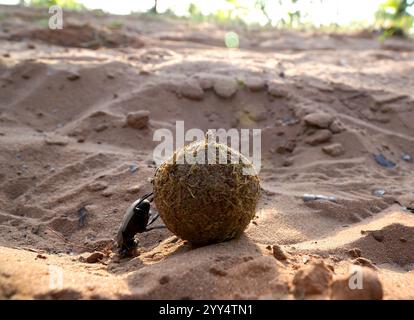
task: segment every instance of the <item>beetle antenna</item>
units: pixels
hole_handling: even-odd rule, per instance
[[[140,200],[140,202],[141,202],[146,199],[152,196],[153,194],[153,192],[151,192],[149,193],[144,195]],[[150,199],[149,200],[151,203],[153,199],[153,197]]]
[[[145,200],[150,197],[152,198],[147,201],[152,202],[153,200],[153,194],[152,192],[147,194],[146,194],[141,198],[140,198],[138,202],[135,206],[136,207],[137,207]]]

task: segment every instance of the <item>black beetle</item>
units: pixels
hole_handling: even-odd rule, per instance
[[[137,243],[134,238],[135,234],[146,232],[155,229],[162,228],[165,226],[158,226],[150,228],[146,228],[150,225],[159,217],[158,213],[153,216],[150,221],[151,214],[150,211],[150,204],[153,200],[153,193],[149,193],[132,203],[126,211],[121,225],[116,237],[117,247],[121,256],[130,256],[137,247]]]

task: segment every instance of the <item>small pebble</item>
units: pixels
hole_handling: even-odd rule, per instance
[[[343,126],[339,121],[335,120],[329,125],[329,130],[334,134],[335,134],[339,133],[344,130]]]
[[[105,189],[101,194],[103,195],[101,196],[107,197],[111,197],[114,193],[115,192],[111,189]]]
[[[57,136],[55,137],[48,137],[45,139],[45,143],[48,145],[55,146],[65,146],[67,145],[69,141],[67,138]]]
[[[85,224],[88,213],[87,209],[85,207],[81,207],[78,211],[78,225],[79,227],[83,227]]]
[[[86,262],[89,263],[94,263],[98,262],[103,259],[104,256],[103,253],[99,252],[95,252],[91,254],[87,257],[86,258]]]
[[[372,191],[372,195],[379,197],[381,197],[385,195],[386,191],[383,189],[376,189]]]
[[[296,147],[296,142],[292,140],[287,140],[289,141],[286,141],[281,145],[277,147],[276,152],[280,154],[292,153]]]
[[[318,200],[329,201],[336,202],[336,200],[337,200],[335,196],[316,195],[314,194],[304,194],[303,197],[303,201],[305,202]]]
[[[354,264],[363,266],[368,267],[372,269],[376,270],[377,268],[369,259],[361,257],[357,257],[353,262]]]
[[[286,255],[283,251],[281,247],[277,245],[273,245],[272,248],[273,255],[276,259],[280,261],[284,261],[287,260],[287,256]]]
[[[138,166],[134,164],[133,164],[129,166],[129,170],[131,173],[135,173],[138,169]]]
[[[275,98],[284,98],[288,97],[288,92],[282,88],[279,84],[275,83],[269,83],[268,86],[268,91],[269,95]]]
[[[108,183],[104,181],[97,181],[88,185],[88,190],[96,192],[97,191],[101,191],[107,188],[108,187]]]
[[[202,100],[204,96],[204,92],[202,88],[200,87],[199,83],[195,81],[191,81],[187,80],[180,87],[180,92],[182,96],[192,100]]]
[[[229,77],[221,77],[214,80],[214,84],[213,86],[214,90],[219,97],[224,98],[230,98],[236,93],[238,89],[238,85],[237,81],[233,78]]]
[[[383,154],[377,154],[379,155],[374,155],[374,160],[380,165],[387,168],[392,168],[396,167],[396,163],[387,159]]]
[[[382,231],[380,230],[376,230],[371,233],[374,239],[379,242],[383,242],[384,240],[384,235]]]
[[[128,193],[134,194],[138,193],[141,189],[141,186],[137,185],[136,185],[129,187],[127,190]]]
[[[354,258],[358,258],[361,257],[362,253],[362,251],[358,248],[351,248],[353,249],[349,249],[348,252],[349,255]]]
[[[170,280],[171,279],[167,276],[163,276],[159,279],[159,283],[162,285],[168,283]]]
[[[212,266],[209,270],[210,273],[216,276],[223,277],[227,275],[228,273],[226,271],[216,267]]]
[[[282,164],[284,167],[288,167],[292,166],[294,162],[292,158],[284,158],[282,162]]]
[[[72,72],[65,77],[70,81],[75,81],[80,79],[80,75],[78,73]]]
[[[281,122],[283,126],[288,126],[293,125],[299,122],[300,121],[296,118],[289,116],[284,116],[283,118],[282,116]]]
[[[330,284],[332,280],[332,272],[330,268],[322,261],[300,270],[295,274],[292,282],[293,286],[293,291],[296,298],[303,298],[309,295],[317,294],[321,294],[328,290]]]
[[[102,124],[101,124],[95,127],[94,130],[97,132],[101,132],[107,129],[108,127],[108,125],[104,123]]]
[[[127,113],[126,120],[127,125],[133,128],[138,129],[143,129],[147,127],[148,127],[149,121],[149,116],[150,114],[148,110],[139,110],[139,111]]]
[[[314,146],[325,143],[330,141],[332,137],[332,133],[328,130],[326,129],[322,129],[324,130],[319,130],[311,136],[306,139],[305,142],[310,145],[313,146]]]
[[[252,76],[254,77],[249,77],[244,80],[244,83],[248,89],[255,92],[255,91],[259,91],[264,89],[266,85],[266,84],[265,80],[259,77],[256,77]]]
[[[345,151],[343,147],[340,143],[336,143],[334,144],[322,147],[322,151],[328,155],[332,156],[333,157],[337,157],[342,155],[346,152]]]
[[[305,116],[303,119],[306,125],[311,126],[312,126],[324,129],[328,128],[331,124],[333,122],[334,118],[333,116],[327,113],[321,112],[315,112],[317,113],[312,113]]]

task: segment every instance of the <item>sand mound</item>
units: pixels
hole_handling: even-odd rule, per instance
[[[396,223],[387,226],[379,230],[365,230],[361,231],[365,236],[349,246],[359,248],[362,252],[364,257],[368,258],[377,264],[387,263],[396,264],[402,267],[408,266],[414,264],[414,227],[407,226]]]
[[[102,28],[99,29],[89,24],[84,24],[80,25],[76,24],[65,24],[64,28],[58,32],[48,28],[37,29],[28,31],[23,31],[12,34],[9,38],[9,40],[16,41],[20,41],[24,39],[28,39],[39,40],[52,45],[67,47],[75,47],[93,49],[98,49],[102,47],[107,47],[111,48],[120,47],[127,47],[140,48],[144,46],[144,42],[137,36],[133,37],[127,35],[119,31],[112,31]]]

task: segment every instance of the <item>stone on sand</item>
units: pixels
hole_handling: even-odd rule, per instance
[[[132,185],[134,186],[130,186],[127,190],[127,192],[131,194],[135,194],[139,192],[141,190],[141,186],[139,185]]]
[[[337,120],[335,120],[329,125],[329,129],[332,133],[336,134],[339,133],[344,130],[343,124]]]
[[[195,78],[198,79],[198,82],[200,86],[203,90],[207,90],[213,88],[214,82],[214,78],[215,78],[213,74],[203,72],[195,75]]]
[[[378,277],[377,273],[366,267],[361,267],[359,271],[360,273],[360,277],[358,277],[358,271],[345,276],[340,277],[334,280],[331,286],[330,294],[330,298],[334,300],[381,300],[383,297],[383,291],[382,284]],[[358,287],[358,281],[361,281],[361,285],[362,286]]]
[[[294,162],[292,158],[284,158],[282,162],[282,164],[284,167],[288,167],[292,166]]]
[[[319,130],[305,140],[306,143],[310,145],[314,146],[330,141],[332,137],[332,133],[328,130],[326,129],[322,129],[324,130]]]
[[[266,85],[266,84],[265,80],[259,77],[252,76],[254,77],[247,77],[244,81],[245,86],[250,90],[253,91],[259,91],[264,89]]]
[[[56,146],[65,146],[69,143],[69,139],[63,136],[53,135],[52,136],[48,136],[45,140],[45,142],[47,145]]]
[[[133,128],[138,129],[142,129],[148,126],[149,120],[149,111],[147,110],[138,110],[140,111],[132,112],[128,113],[126,119],[127,125]]]
[[[186,80],[180,87],[180,93],[181,93],[183,97],[194,100],[202,100],[204,96],[204,92],[200,85],[196,81],[192,81]]]
[[[87,257],[86,257],[85,261],[88,263],[95,263],[101,260],[103,257],[104,256],[103,253],[99,252],[94,252],[91,254]]]
[[[215,79],[213,88],[216,93],[219,97],[226,98],[230,98],[236,93],[238,88],[238,84],[236,80],[234,78],[230,77],[220,77],[216,79]]]
[[[333,157],[337,157],[342,155],[346,152],[345,151],[343,147],[340,143],[337,143],[322,147],[322,151],[328,155],[332,156]]]
[[[334,118],[333,116],[324,112],[317,112],[306,115],[303,119],[306,125],[311,126],[312,126],[324,129],[328,128],[331,124],[333,122]]]
[[[272,251],[273,255],[277,260],[282,261],[286,260],[287,258],[286,254],[284,252],[281,247],[277,245],[273,245],[272,247]]]
[[[66,78],[70,81],[80,80],[78,79],[80,79],[80,75],[76,72],[70,72],[67,76]]]
[[[354,264],[367,267],[372,269],[377,270],[378,268],[374,265],[372,261],[366,258],[362,257],[357,257],[353,262]]]
[[[362,256],[362,251],[358,248],[351,248],[353,249],[349,249],[348,252],[349,255],[354,258],[358,258]]]
[[[287,141],[286,141],[279,146],[277,147],[276,151],[279,155],[280,154],[292,153],[296,147],[296,142],[293,140],[289,140]]]
[[[98,133],[103,131],[107,129],[108,128],[108,124],[104,123],[103,123],[101,124],[100,124],[94,128],[94,131],[98,132]]]
[[[284,98],[288,96],[288,92],[282,88],[281,87],[279,84],[275,83],[269,83],[268,86],[268,92],[272,97],[279,98]]]
[[[88,190],[93,191],[100,191],[104,190],[108,187],[108,183],[104,181],[95,181],[88,185]]]
[[[295,275],[293,279],[294,293],[295,297],[306,297],[307,295],[322,294],[328,289],[331,283],[333,277],[332,275],[332,271],[323,261],[312,264],[308,267],[299,270]]]
[[[260,112],[261,111],[257,112],[248,112],[248,116],[252,121],[259,122],[266,120],[269,116],[267,112],[266,111]]]

